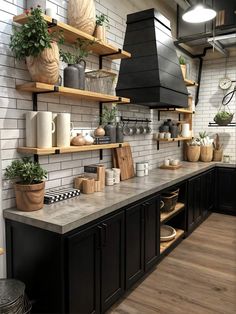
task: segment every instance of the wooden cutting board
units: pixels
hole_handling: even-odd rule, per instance
[[[126,147],[115,148],[114,150],[113,161],[116,165],[121,171],[121,181],[126,180],[135,176],[134,169],[133,159],[132,156],[131,147],[129,146],[124,146]]]

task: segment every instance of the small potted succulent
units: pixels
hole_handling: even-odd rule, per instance
[[[27,18],[27,22],[19,27],[13,26],[13,34],[10,39],[10,47],[17,60],[25,60],[32,79],[34,81],[52,84],[57,84],[59,77],[59,51],[57,41],[62,44],[63,40],[62,32],[55,32],[48,28],[47,22],[44,20],[40,6],[25,11]]]
[[[219,126],[227,126],[230,122],[231,124],[234,114],[229,112],[225,110],[221,110],[223,111],[220,111],[215,115],[214,120]]]
[[[6,168],[5,177],[7,179],[16,181],[14,184],[16,199],[16,205],[19,210],[24,211],[33,211],[41,209],[43,206],[45,186],[45,182],[43,181],[47,176],[47,172],[39,164],[32,161],[27,156],[21,160],[15,160]]]
[[[103,42],[105,42],[107,41],[106,36],[106,28],[109,28],[109,21],[108,16],[104,14],[99,14],[101,15],[96,15],[96,25],[95,29],[94,36]]]
[[[179,62],[181,69],[184,80],[186,77],[186,62],[185,58],[181,55],[179,58]]]

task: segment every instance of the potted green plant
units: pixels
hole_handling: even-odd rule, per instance
[[[33,211],[41,209],[43,206],[45,186],[45,182],[42,180],[47,177],[47,173],[38,163],[32,162],[27,156],[21,160],[14,160],[6,169],[5,178],[11,180],[16,180],[14,186],[16,198],[16,204],[18,209],[24,211]]]
[[[218,125],[223,126],[227,126],[230,122],[231,124],[234,114],[229,112],[225,110],[221,110],[223,111],[220,111],[215,115],[214,120]]]
[[[179,62],[181,69],[184,80],[186,77],[186,62],[185,58],[181,55],[179,58]]]
[[[13,34],[10,39],[10,47],[17,60],[21,60],[26,59],[26,63],[31,76],[32,80],[35,81],[51,84],[57,83],[59,78],[59,51],[57,41],[61,43],[63,42],[62,32],[54,32],[49,29],[47,23],[43,17],[41,8],[37,7],[25,11],[27,18],[27,22],[20,27],[14,26],[13,29]]]
[[[108,16],[104,14],[99,14],[101,15],[96,15],[96,25],[95,29],[94,36],[103,42],[105,42],[107,41],[106,36],[106,28],[109,28],[109,21]]]
[[[86,41],[78,38],[75,43],[72,47],[72,52],[68,51],[64,51],[63,49],[60,49],[59,53],[60,55],[60,59],[64,62],[68,64],[68,65],[69,66],[64,69],[64,86],[74,88],[85,89],[85,75],[86,63],[84,59],[88,56],[89,52],[89,51],[88,47],[92,45],[95,41]]]
[[[104,130],[105,128],[105,135],[110,137],[111,141],[111,143],[116,143],[116,124],[115,126],[116,119],[117,115],[118,117],[118,112],[117,108],[115,104],[114,103],[110,109],[106,106],[105,105],[103,110],[102,117],[102,125],[105,125]]]

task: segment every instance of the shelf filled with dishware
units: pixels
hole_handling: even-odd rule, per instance
[[[39,156],[46,155],[60,154],[71,153],[81,152],[98,150],[103,149],[109,149],[123,147],[130,145],[128,143],[124,142],[125,143],[121,143],[101,144],[96,144],[80,146],[57,147],[44,148],[30,147],[18,147],[17,150],[18,153],[24,154],[39,155]]]
[[[126,104],[130,102],[131,101],[127,98],[104,94],[90,91],[59,86],[44,83],[36,82],[32,82],[23,84],[15,86],[18,91],[37,93],[47,93],[54,94],[62,96],[67,96],[81,99],[85,99],[90,101],[109,102],[119,103]]]
[[[169,212],[161,212],[160,219],[160,221],[162,224],[166,222],[170,219],[172,218],[181,212],[185,209],[185,204],[181,202],[179,202],[175,205],[174,210],[173,210]]]
[[[175,245],[178,241],[184,237],[184,232],[185,234],[184,230],[175,228],[176,233],[175,238],[169,241],[163,242],[160,243],[160,252],[161,254],[165,252],[167,249],[171,249],[171,247]]]

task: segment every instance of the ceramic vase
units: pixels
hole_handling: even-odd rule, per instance
[[[52,120],[52,112],[47,112],[39,111],[37,115],[37,147],[40,148],[51,148],[52,146],[52,133],[56,132],[55,131],[55,125],[53,121]]]
[[[35,111],[30,111],[25,114],[26,122],[26,147],[37,147],[37,112]]]
[[[70,113],[58,113],[57,116],[57,146],[60,147],[66,147],[70,146],[70,137],[71,129],[73,129],[73,125],[70,120],[71,118]]]
[[[105,132],[106,136],[109,136],[111,141],[111,143],[116,143],[116,126],[114,124],[108,123],[105,127]]]
[[[26,57],[26,63],[31,77],[33,81],[38,82],[40,82],[50,84],[55,84],[58,82],[59,78],[59,51],[57,43],[53,42],[51,44],[51,48],[45,48],[40,55],[36,57],[30,56]]]
[[[67,11],[68,13],[68,24],[88,34],[93,35],[96,23],[95,6],[94,1],[92,0],[69,0],[68,5]]]
[[[105,43],[107,42],[106,35],[106,27],[103,25],[96,25],[94,33],[94,37],[95,37],[101,41]]]
[[[78,68],[75,65],[71,64],[67,64],[69,65],[64,69],[64,86],[67,87],[71,88],[78,89],[80,85],[79,84],[79,72]]]
[[[80,62],[74,65],[78,70],[78,77],[79,79],[78,88],[84,90],[85,88],[85,76],[86,62],[84,60],[80,60]]]

